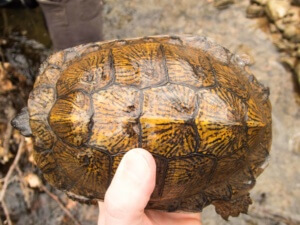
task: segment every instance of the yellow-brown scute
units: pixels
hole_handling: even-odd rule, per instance
[[[81,89],[89,93],[95,89],[99,89],[107,85],[111,81],[111,77],[109,61],[109,50],[102,50],[104,51],[99,51],[91,53],[79,60],[74,62],[62,72],[61,76],[57,82],[57,91],[59,96],[67,94],[78,89]]]
[[[89,144],[106,149],[109,152],[113,154],[122,151],[127,151],[138,146],[139,127],[137,122],[140,112],[140,93],[135,88],[125,87],[115,85],[105,90],[99,91],[92,95],[94,106],[94,114],[93,119],[94,123],[92,133]]]
[[[243,99],[247,99],[249,96],[250,90],[249,82],[247,78],[247,77],[242,74],[241,73],[240,75],[241,71],[232,65],[231,66],[224,65],[217,63],[213,64],[213,66],[216,76],[216,77],[221,87],[227,88],[228,90],[233,92],[234,94]]]
[[[199,104],[199,110],[196,117],[196,123],[201,140],[198,152],[209,153],[219,157],[229,155],[241,148],[246,139],[246,130],[244,124],[246,109],[244,104],[241,99],[234,94],[223,88],[216,88],[214,89],[198,91],[200,101]]]
[[[248,129],[248,135],[249,139],[248,140],[248,144],[251,149],[256,147],[262,140],[260,140],[263,135],[270,131],[266,131],[266,128],[269,124],[268,117],[268,113],[266,109],[266,105],[261,102],[259,98],[255,98],[255,96],[251,96],[249,100],[247,102],[248,111],[247,112],[247,119],[246,121]]]
[[[166,45],[165,48],[166,64],[168,68],[168,72],[169,76],[171,82],[176,83],[183,83],[191,85],[198,87],[207,87],[215,85],[215,78],[214,73],[211,66],[211,62],[206,54],[196,49],[192,48],[188,48],[181,46],[174,46]]]
[[[72,145],[79,146],[86,142],[89,137],[89,128],[90,120],[92,115],[91,108],[91,104],[89,96],[80,91],[76,91],[68,95],[57,100],[52,109],[50,113],[50,117],[49,119],[51,127],[58,137],[62,139],[66,142]]]
[[[145,44],[139,44],[124,46],[121,48],[113,48],[112,53],[114,58],[115,70],[116,82],[120,84],[127,85],[131,85],[143,88],[159,84],[166,81],[166,72],[163,66],[163,54],[160,43],[149,43]]]
[[[194,151],[197,143],[196,139],[197,134],[192,124],[187,122],[191,120],[196,109],[196,94],[192,89],[179,85],[167,85],[163,87],[152,88],[144,91],[143,104],[143,113],[140,119],[142,135],[142,147],[153,153],[168,157],[186,155]]]

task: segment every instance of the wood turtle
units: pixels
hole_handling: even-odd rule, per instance
[[[33,137],[35,147],[34,156],[37,166],[41,169],[46,180],[55,187],[66,192],[71,197],[81,201],[102,200],[123,155],[131,149],[140,147],[150,151],[156,160],[157,168],[156,186],[147,208],[160,210],[196,212],[211,204],[215,205],[216,210],[224,219],[246,212],[251,201],[249,190],[254,186],[256,178],[265,168],[271,144],[271,108],[268,89],[258,82],[245,65],[244,61],[224,48],[203,37],[183,36],[156,36],[150,37],[85,44],[58,52],[49,57],[42,66],[28,101],[28,106],[12,121],[12,125],[21,131],[23,135]]]

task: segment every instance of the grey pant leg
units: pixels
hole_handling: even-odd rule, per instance
[[[102,33],[102,0],[38,0],[39,3],[44,13],[46,20],[49,32],[53,43],[54,48],[57,50],[63,49],[85,43],[99,41],[103,40]]]

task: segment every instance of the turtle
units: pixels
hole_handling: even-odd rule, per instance
[[[246,213],[251,202],[249,191],[254,187],[256,180],[268,163],[271,141],[271,105],[269,99],[269,89],[259,82],[250,71],[245,60],[206,37],[183,35],[179,36],[156,36],[91,43],[81,45],[54,53],[42,64],[26,106],[11,123],[24,135],[32,137],[34,141],[34,158],[44,177],[50,184],[68,194],[71,198],[83,202],[92,202],[96,200],[103,200],[106,191],[124,154],[134,148],[144,148],[152,154],[157,165],[156,185],[146,208],[166,211],[199,212],[210,204],[214,205],[217,213],[227,220],[229,216],[237,216],[241,213]]]

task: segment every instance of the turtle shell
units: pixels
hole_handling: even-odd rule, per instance
[[[154,156],[157,166],[156,186],[147,208],[170,211],[200,211],[209,204],[214,204],[217,212],[226,219],[230,216],[236,216],[241,212],[246,213],[251,200],[248,191],[254,186],[256,178],[265,167],[270,148],[271,136],[271,109],[268,89],[261,85],[249,71],[245,70],[244,62],[224,48],[203,37],[181,36],[158,36],[152,37],[87,44],[54,53],[42,66],[28,101],[29,120],[35,144],[34,157],[46,180],[54,186],[66,192],[75,199],[84,200],[102,200],[123,155],[131,149],[139,147],[148,150]]]

